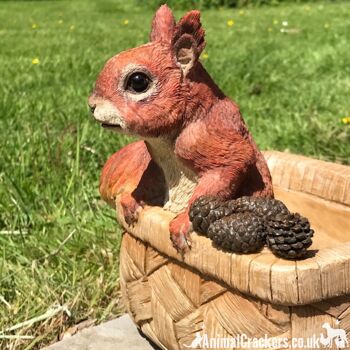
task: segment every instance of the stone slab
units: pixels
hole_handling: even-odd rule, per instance
[[[116,319],[97,326],[85,329],[73,336],[65,339],[42,350],[125,350],[153,350],[158,348],[150,343],[139,331],[128,315],[124,315]]]

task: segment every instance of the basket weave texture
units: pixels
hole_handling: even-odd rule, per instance
[[[141,213],[138,225],[130,227],[119,217],[120,221],[126,230],[123,236],[120,261],[120,274],[122,295],[129,314],[140,329],[162,349],[187,349],[199,334],[206,334],[208,338],[231,337],[244,334],[248,337],[265,337],[305,338],[326,333],[322,325],[328,323],[333,328],[340,328],[346,331],[350,340],[350,168],[298,156],[268,151],[265,155],[272,174],[277,198],[281,198],[292,210],[299,211],[309,218],[316,231],[313,253],[308,259],[296,262],[278,259],[266,249],[256,254],[243,255],[226,253],[215,249],[207,238],[192,233],[193,245],[190,253],[183,258],[171,247],[167,226],[173,215],[159,208],[148,208]]]

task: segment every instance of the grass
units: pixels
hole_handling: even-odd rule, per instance
[[[119,313],[118,258],[120,230],[115,223],[113,211],[100,201],[98,191],[98,175],[108,156],[130,140],[112,135],[102,130],[91,120],[86,102],[97,75],[106,60],[117,52],[147,42],[152,11],[146,8],[105,1],[60,1],[0,2],[1,74],[0,99],[0,328],[7,336],[33,336],[30,340],[0,338],[0,349],[36,349],[54,340],[68,327],[85,319],[103,320],[114,317]],[[350,126],[340,122],[343,117],[350,116],[350,41],[349,2],[336,2],[261,8],[240,10],[210,10],[203,12],[203,22],[207,30],[207,46],[203,59],[204,64],[225,92],[240,104],[244,117],[261,148],[293,152],[350,165]],[[66,305],[71,314],[60,311],[53,317],[13,331],[4,331],[21,322],[44,315],[53,305]],[[232,27],[226,25],[229,20],[235,21]]]

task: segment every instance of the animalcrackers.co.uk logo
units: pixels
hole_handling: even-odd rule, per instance
[[[304,348],[308,349],[329,348],[334,346],[339,349],[342,349],[349,346],[349,344],[345,330],[338,328],[332,328],[330,324],[326,322],[321,326],[324,330],[318,335],[315,334],[310,337],[304,338],[269,337],[266,333],[264,337],[257,338],[255,337],[249,337],[245,334],[237,335],[233,337],[210,337],[205,332],[205,327],[203,326],[201,332],[196,332],[193,341],[189,344],[183,344],[184,348],[195,349],[224,349],[228,348],[243,349],[260,349],[264,348],[269,349],[280,349],[284,348],[289,349]]]

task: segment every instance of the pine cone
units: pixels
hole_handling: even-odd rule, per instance
[[[216,197],[208,196],[203,196],[194,201],[190,210],[189,216],[193,226],[193,229],[197,232],[204,234],[206,233],[211,223],[219,219],[232,213],[229,208],[227,204],[229,202],[224,202],[220,199]]]
[[[255,252],[261,249],[264,245],[266,241],[265,227],[262,219],[255,215],[250,213],[239,213],[227,216],[212,223],[209,227],[207,235],[218,247],[234,252],[246,253]]]
[[[266,220],[270,218],[275,216],[280,213],[288,215],[289,211],[285,205],[281,201],[274,199],[270,198],[258,197],[251,197],[245,196],[239,198],[235,200],[230,201],[229,205],[234,212],[249,212],[254,213],[260,217]]]
[[[305,257],[307,253],[307,249],[311,246],[314,232],[310,227],[309,220],[297,214],[278,214],[267,222],[268,227],[267,230],[267,244],[273,253],[283,258],[290,259],[296,259]]]

